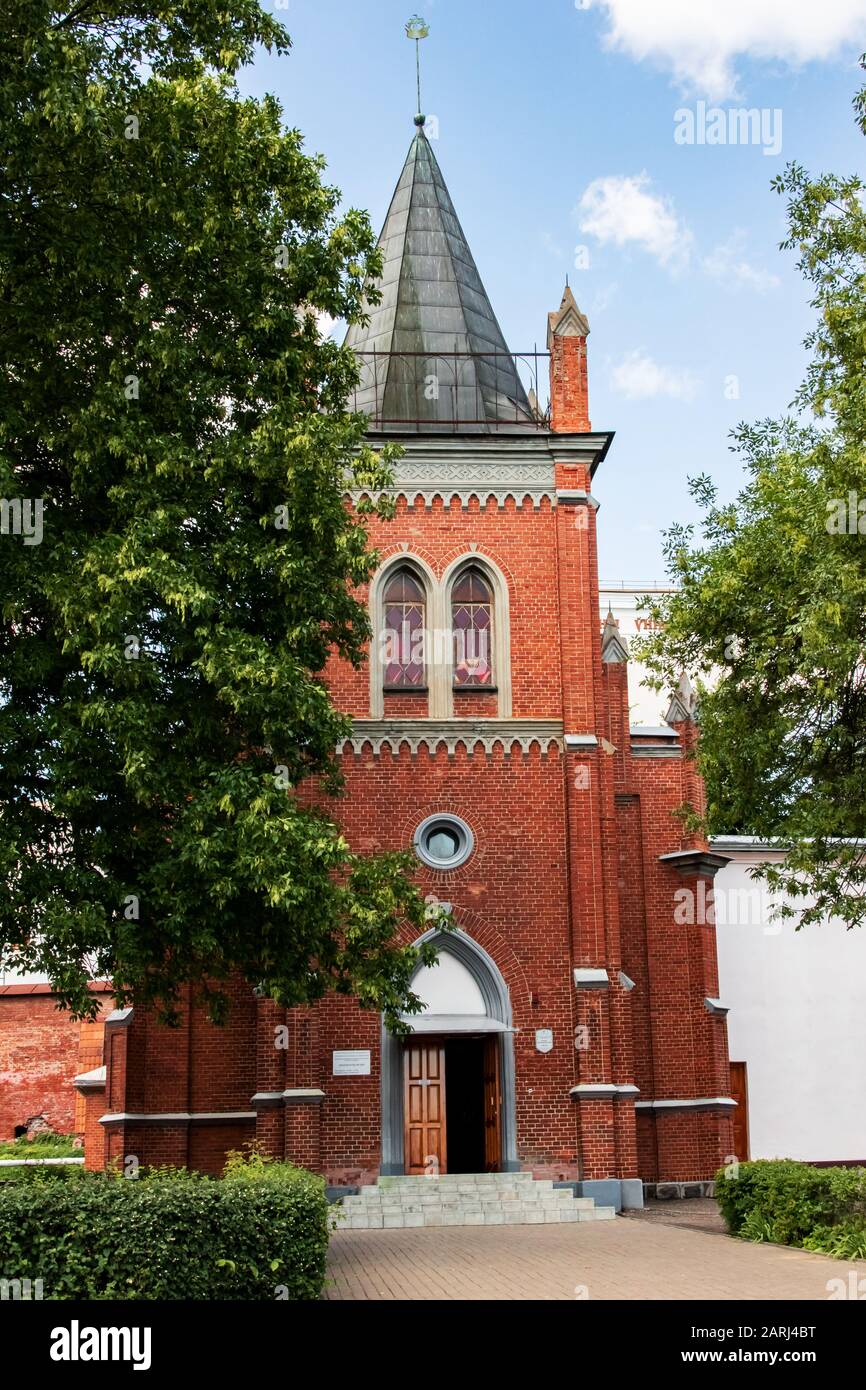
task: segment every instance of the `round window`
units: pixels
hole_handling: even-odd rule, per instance
[[[427,817],[415,831],[414,842],[416,852],[421,860],[430,867],[441,870],[449,870],[460,866],[469,858],[474,847],[474,838],[470,828],[462,819],[451,815],[442,814]]]

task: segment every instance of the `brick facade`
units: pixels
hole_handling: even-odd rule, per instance
[[[81,1072],[102,1064],[102,1018],[109,999],[106,986],[95,990],[101,999],[101,1015],[93,1022],[78,1022],[58,1010],[56,998],[46,984],[10,983],[0,987],[0,1140],[9,1140],[26,1127],[45,1128],[59,1134],[85,1134],[84,1105],[72,1087],[72,1079]]]
[[[446,873],[418,865],[423,890],[450,904],[457,929],[491,962],[509,1003],[510,1023],[498,1044],[514,1131],[513,1164],[555,1178],[708,1179],[732,1149],[725,1019],[706,1005],[718,992],[713,927],[675,921],[676,894],[715,871],[706,846],[686,837],[674,810],[699,791],[688,755],[696,730],[688,712],[667,731],[630,732],[624,653],[602,643],[592,476],[606,455],[611,436],[591,432],[587,388],[587,324],[568,289],[558,313],[550,315],[551,426],[521,431],[406,433],[394,520],[369,524],[382,566],[409,565],[442,615],[450,576],[463,560],[490,576],[495,624],[508,624],[508,671],[494,669],[495,690],[456,690],[433,666],[424,690],[382,692],[376,656],[363,671],[335,662],[327,675],[336,704],[355,718],[353,737],[342,749],[346,794],[330,808],[356,851],[404,850],[426,816],[456,815],[470,827],[475,846],[466,863]],[[139,1010],[106,1027],[105,1158],[133,1154],[143,1162],[180,1162],[218,1172],[225,1151],[255,1136],[266,1151],[323,1171],[334,1184],[369,1182],[382,1170],[386,1122],[400,1124],[400,1076],[389,1072],[380,1019],[342,997],[286,1012],[238,981],[228,1027],[216,1028],[190,1008],[180,1030],[166,1030]],[[370,1052],[369,1075],[333,1075],[332,1053],[346,1049]],[[538,1030],[552,1031],[552,1048],[542,1048]]]

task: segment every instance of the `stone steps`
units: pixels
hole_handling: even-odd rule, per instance
[[[552,1180],[534,1180],[530,1172],[498,1174],[423,1176],[404,1176],[380,1179],[378,1185],[361,1188],[358,1195],[344,1198],[335,1212],[343,1229],[363,1229],[520,1224],[546,1224],[611,1219],[616,1215],[613,1207],[597,1207],[592,1198],[574,1198],[571,1188],[554,1188]]]

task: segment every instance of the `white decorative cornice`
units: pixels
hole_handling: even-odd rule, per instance
[[[680,850],[659,856],[659,862],[673,868],[684,878],[697,877],[712,880],[720,869],[724,868],[729,861],[728,857],[709,850],[700,849]]]
[[[554,468],[550,458],[537,461],[492,459],[479,461],[470,457],[456,458],[416,458],[404,456],[394,466],[394,484],[387,492],[392,496],[404,496],[410,505],[420,495],[428,508],[438,496],[446,507],[456,495],[465,509],[474,497],[483,507],[492,496],[501,507],[510,499],[519,507],[528,498],[534,508],[538,508],[543,500],[555,503]],[[368,491],[353,493],[355,499],[372,496]]]
[[[634,1108],[646,1111],[672,1111],[677,1110],[720,1111],[731,1110],[737,1107],[737,1103],[734,1099],[727,1097],[705,1097],[699,1098],[653,1100],[637,1101]]]
[[[730,1006],[725,1005],[718,997],[706,997],[704,1001],[705,1006],[709,1013],[714,1016],[724,1017],[729,1013]]]
[[[404,453],[393,467],[394,485],[387,492],[412,499],[420,494],[427,500],[436,497],[488,497],[542,500],[546,496],[555,504],[555,464],[585,465],[592,475],[606,456],[614,435],[609,432],[559,433],[539,431],[526,434],[452,435],[433,436],[414,433],[368,433],[367,442],[375,448],[388,442],[398,442]],[[347,479],[347,494],[357,497],[371,495],[369,488],[353,490],[351,478]]]
[[[480,747],[486,755],[499,746],[507,756],[517,742],[525,755],[536,744],[544,754],[552,747],[561,749],[563,740],[562,722],[553,720],[509,719],[389,720],[355,719],[353,723],[353,733],[339,751],[350,745],[358,755],[369,744],[377,757],[386,746],[394,756],[406,745],[414,755],[422,746],[432,753],[442,746],[452,755],[461,743],[470,756]]]
[[[608,973],[604,968],[593,968],[586,967],[573,969],[574,984],[578,990],[585,989],[593,990],[608,989],[610,983]]]
[[[557,506],[586,506],[597,512],[601,504],[592,494],[581,488],[557,488],[555,495]]]
[[[636,759],[681,759],[683,755],[681,747],[677,744],[661,744],[633,743],[631,745],[631,756]]]
[[[77,1075],[73,1079],[73,1087],[82,1092],[104,1089],[106,1084],[107,1070],[106,1065],[102,1065],[96,1068]]]
[[[155,1126],[159,1125],[214,1124],[256,1120],[255,1111],[237,1111],[233,1112],[120,1112],[103,1115],[98,1122],[106,1127],[118,1124]]]
[[[570,1089],[569,1094],[577,1100],[628,1098],[640,1094],[639,1089],[635,1084],[581,1083]]]

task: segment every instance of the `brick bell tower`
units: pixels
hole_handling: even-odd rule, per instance
[[[223,1151],[255,1136],[268,1151],[323,1171],[333,1184],[369,1183],[382,1174],[531,1170],[537,1177],[579,1181],[586,1195],[637,1205],[642,1182],[707,1180],[732,1151],[725,1010],[718,997],[714,925],[701,919],[709,880],[724,861],[684,833],[674,809],[701,794],[689,756],[696,733],[692,693],[681,687],[663,728],[629,728],[626,648],[612,619],[600,620],[593,479],[614,438],[589,424],[586,322],[569,287],[548,322],[547,354],[513,355],[505,342],[420,117],[382,232],[381,301],[348,337],[362,374],[354,406],[368,414],[370,439],[403,446],[395,478],[396,516],[369,526],[381,562],[366,594],[375,636],[364,672],[335,661],[327,676],[336,704],[354,717],[353,734],[341,750],[347,793],[330,807],[355,850],[370,852],[414,847],[424,891],[449,907],[454,931],[438,935],[439,967],[419,971],[413,987],[425,1006],[405,1039],[388,1034],[380,1019],[343,996],[286,1012],[239,981],[230,1037],[190,1009],[181,1038],[128,1011],[107,1024],[107,1095],[100,1108],[107,1152],[188,1163],[217,1171]],[[538,407],[549,364],[550,412]]]

